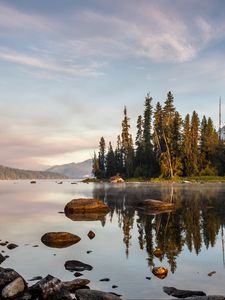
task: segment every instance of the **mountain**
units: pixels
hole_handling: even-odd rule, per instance
[[[64,175],[50,172],[42,171],[23,170],[21,169],[11,168],[0,165],[0,180],[8,179],[6,180],[15,179],[65,179],[68,178]]]
[[[91,175],[92,169],[92,161],[93,160],[89,159],[79,163],[72,163],[61,165],[57,165],[47,169],[46,171],[50,172],[54,172],[68,176],[70,178],[81,178],[86,177]]]

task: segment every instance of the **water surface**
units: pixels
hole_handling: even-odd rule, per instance
[[[32,186],[29,181],[0,181],[0,239],[18,244],[18,248],[9,251],[5,246],[0,246],[0,251],[5,251],[10,257],[2,263],[1,267],[10,267],[15,269],[28,280],[34,276],[51,274],[63,280],[74,280],[74,274],[64,269],[65,261],[75,259],[93,265],[93,271],[84,271],[84,277],[91,280],[90,288],[116,292],[123,295],[123,299],[168,299],[167,295],[162,292],[162,286],[173,286],[179,288],[203,290],[208,294],[225,294],[224,275],[225,275],[223,234],[225,221],[225,184],[175,184],[159,185],[137,184],[116,185],[104,184],[83,184],[71,185],[71,181],[65,181],[60,185],[53,181],[39,181]],[[111,211],[102,221],[73,221],[61,213],[66,203],[75,198],[80,197],[95,197],[103,200],[110,206]],[[67,248],[60,249],[50,248],[42,244],[40,240],[42,235],[49,231],[67,231],[81,236],[81,242]],[[137,208],[137,203],[141,200],[149,198],[158,199],[175,203],[177,208],[174,212],[155,215],[145,213]],[[151,271],[154,266],[163,266],[169,269],[168,276],[162,280],[154,276]],[[163,251],[163,256],[159,259],[153,255],[153,250],[158,247]],[[90,229],[97,233],[95,238],[91,240],[86,236]],[[102,282],[98,280],[105,277],[111,278],[109,282]],[[206,274],[212,271],[217,273],[210,277]],[[112,285],[117,285],[118,289],[112,289]],[[148,281],[145,277],[152,277]],[[86,254],[89,249],[92,253]]]

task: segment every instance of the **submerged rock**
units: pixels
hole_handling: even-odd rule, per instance
[[[181,298],[185,298],[195,296],[206,296],[206,294],[202,291],[183,290],[177,289],[173,287],[163,287],[163,291],[167,294],[174,297]]]
[[[90,271],[94,268],[92,266],[76,260],[70,260],[65,263],[65,266],[66,270],[73,271],[82,271],[86,270]]]
[[[167,275],[168,273],[168,269],[167,269],[163,267],[155,267],[152,269],[152,273],[157,277],[160,279],[164,279]]]
[[[119,297],[112,293],[108,293],[100,291],[95,290],[91,290],[81,289],[75,292],[75,295],[78,300],[120,300],[120,297]]]
[[[108,278],[104,278],[99,280],[99,281],[105,282],[109,282],[111,280]]]
[[[14,249],[18,247],[19,246],[13,243],[11,243],[7,245],[7,248],[10,250]]]
[[[88,285],[90,282],[90,280],[84,279],[73,279],[75,280],[64,282],[63,283],[63,287],[70,291],[74,291],[75,290],[83,287]]]
[[[5,298],[12,298],[17,296],[23,292],[25,290],[26,286],[24,280],[20,277],[19,277],[15,279],[3,288],[2,293],[2,297]]]
[[[56,248],[63,248],[68,247],[74,244],[79,242],[82,239],[78,236],[67,232],[50,232],[45,234],[44,234],[41,239],[42,243],[49,247]]]

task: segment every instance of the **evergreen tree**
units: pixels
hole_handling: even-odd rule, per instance
[[[191,115],[187,114],[184,121],[183,133],[182,140],[182,153],[183,171],[183,175],[186,176],[190,176],[191,174],[191,152],[192,154],[191,147],[191,131],[190,116]]]
[[[143,124],[142,117],[143,116],[139,115],[137,121],[137,132],[135,144],[136,145],[135,162],[135,177],[142,177],[143,175],[143,170],[142,168],[144,160],[144,154],[143,135]]]
[[[154,154],[156,158],[156,175],[160,175],[160,161],[162,153],[165,151],[165,144],[163,136],[163,110],[161,105],[158,101],[154,112],[153,131],[153,138]]]
[[[171,130],[172,143],[171,148],[171,156],[173,172],[173,175],[179,176],[182,175],[182,168],[183,170],[181,155],[181,151],[182,137],[181,133],[182,123],[182,119],[179,113],[176,111],[174,115],[174,117]]]
[[[94,156],[92,162],[92,173],[96,178],[100,178],[101,176],[101,174],[99,166],[99,159],[97,157],[95,152],[94,151]]]
[[[124,171],[123,166],[123,157],[122,144],[121,140],[120,135],[118,135],[117,140],[117,147],[115,151],[115,164],[116,172],[114,173],[121,175],[122,175]]]
[[[132,138],[129,132],[130,125],[129,124],[129,119],[127,115],[127,110],[125,106],[124,111],[124,118],[122,122],[122,135],[121,133],[122,139],[122,144],[123,160],[124,172],[126,177],[130,177],[133,176],[133,157],[134,159],[133,151],[133,147]]]
[[[191,150],[190,171],[191,175],[198,175],[199,173],[199,118],[197,113],[195,112],[197,111],[193,111],[192,117],[191,120],[191,128],[190,132],[191,138]]]
[[[115,175],[116,175],[116,167],[115,156],[112,146],[111,142],[109,142],[109,146],[108,151],[106,157],[106,175],[107,177],[111,177]]]
[[[101,137],[99,144],[99,158],[98,156],[99,163],[100,177],[103,178],[104,178],[106,174],[105,171],[105,158],[106,160],[105,153],[106,149],[104,148],[106,148],[105,143],[105,141],[103,137]]]
[[[156,160],[154,156],[153,150],[152,137],[151,128],[152,130],[152,98],[149,93],[148,93],[145,99],[144,119],[143,122],[143,137],[144,155],[144,160],[143,173],[145,177],[152,177],[155,171]]]

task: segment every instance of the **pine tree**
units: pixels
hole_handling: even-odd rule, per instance
[[[116,167],[115,156],[111,142],[109,142],[109,146],[108,151],[106,157],[106,175],[108,179],[110,177],[116,175]]]
[[[132,138],[129,132],[130,125],[129,124],[129,119],[127,115],[127,110],[125,106],[124,111],[124,118],[122,122],[122,135],[121,133],[122,139],[122,144],[123,160],[124,172],[126,177],[129,177],[133,175],[133,157],[134,159],[133,151],[133,147]]]
[[[143,154],[144,154],[143,135],[143,124],[142,117],[143,116],[139,115],[137,121],[137,133],[135,143],[136,147],[135,160],[135,177],[142,177],[143,175],[143,170],[142,168],[144,160]]]
[[[99,158],[99,166],[100,174],[101,178],[104,178],[106,174],[105,171],[105,158],[106,160],[105,154],[106,148],[105,150],[106,145],[105,147],[105,141],[103,137],[101,137],[99,144],[99,155],[98,160]]]
[[[152,98],[149,93],[148,93],[145,99],[145,105],[143,123],[143,136],[144,156],[144,164],[143,169],[145,178],[146,177],[152,177],[155,171],[156,161],[155,156],[154,158],[152,139],[152,131],[151,133],[152,125]]]
[[[99,159],[97,157],[95,152],[94,151],[94,156],[92,162],[92,173],[96,178],[100,178],[101,177],[100,173],[101,174],[99,166]]]
[[[122,175],[124,171],[123,166],[123,155],[122,144],[121,140],[120,135],[118,135],[117,140],[117,147],[115,151],[115,164],[116,170],[115,174]]]
[[[191,137],[191,154],[190,167],[190,171],[191,175],[198,175],[199,173],[199,118],[197,113],[195,112],[197,111],[193,111],[192,117],[191,120],[191,129],[190,133]]]
[[[179,113],[176,111],[174,115],[174,117],[171,130],[172,143],[171,148],[171,156],[173,172],[173,175],[178,176],[182,175],[182,168],[183,170],[181,155],[181,150],[182,138],[181,131],[182,123],[182,119]]]
[[[191,135],[191,131],[190,116],[191,115],[187,114],[184,121],[183,133],[182,140],[182,153],[183,171],[183,175],[186,176],[190,176],[191,174]]]
[[[154,155],[156,158],[156,174],[159,175],[160,175],[160,161],[162,153],[166,151],[165,146],[165,144],[163,136],[163,112],[161,104],[158,101],[154,112],[153,131],[153,139]]]

